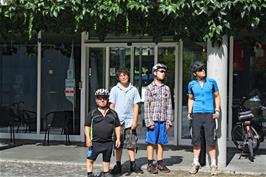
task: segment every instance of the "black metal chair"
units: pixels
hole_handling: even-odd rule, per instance
[[[25,110],[23,110],[23,115],[26,127],[25,129],[25,133],[27,133],[27,132],[31,133],[31,131],[36,131],[37,127],[37,113],[33,111]]]
[[[2,106],[0,106],[0,116],[1,114],[0,121],[0,127],[9,127],[10,138],[10,142],[13,142],[15,145],[15,136],[14,121],[10,115],[10,111],[8,107]]]
[[[69,133],[70,135],[69,128],[69,123],[70,119],[67,113],[67,111],[53,111],[55,112],[51,112],[47,113],[45,117],[46,121],[46,129],[44,138],[43,145],[49,145],[49,138],[50,130],[53,129],[61,129],[61,134],[63,134],[64,133],[66,137],[65,143],[68,144],[70,143]]]

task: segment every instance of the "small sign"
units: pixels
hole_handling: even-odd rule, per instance
[[[64,90],[65,96],[74,96],[75,94],[75,89],[73,88],[67,88]]]

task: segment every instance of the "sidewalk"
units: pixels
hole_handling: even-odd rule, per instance
[[[33,143],[26,143],[14,145],[0,144],[0,162],[40,163],[51,164],[59,164],[78,165],[84,166],[85,164],[86,148],[82,146],[82,144],[69,145],[65,145],[52,143],[48,146],[44,146],[40,143]],[[255,175],[266,175],[266,154],[265,150],[261,150],[257,153],[255,161],[251,162],[243,157],[240,159],[238,159],[240,153],[233,149],[228,149],[228,164],[226,168],[219,167],[219,171],[223,173],[232,174]],[[190,169],[192,160],[192,151],[191,147],[181,147],[167,146],[165,152],[165,162],[172,171],[186,171],[186,172]],[[137,158],[136,163],[141,166],[142,170],[146,170],[146,166],[147,162],[145,145],[140,145],[139,149],[137,153]],[[127,153],[123,153],[122,163],[128,165],[127,159],[128,161]],[[102,159],[100,155],[94,165],[100,167]],[[209,168],[207,164],[206,166],[199,171],[204,172],[209,172]],[[112,156],[111,167],[115,164],[115,158]]]

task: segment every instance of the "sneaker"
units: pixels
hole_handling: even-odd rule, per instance
[[[108,172],[106,173],[102,172],[100,175],[100,177],[113,177],[113,175],[112,174]]]
[[[147,171],[151,173],[152,174],[157,174],[158,172],[158,171],[155,164],[148,164],[147,169]]]
[[[200,168],[200,165],[195,164],[193,163],[190,171],[188,172],[191,174],[196,174]]]
[[[112,169],[110,173],[113,175],[121,174],[122,170],[121,165],[120,166],[116,165],[115,165],[113,169]]]
[[[170,169],[166,167],[167,166],[163,163],[159,164],[158,162],[157,164],[157,168],[160,172],[169,173],[170,173]]]
[[[94,174],[92,172],[91,174],[87,174],[87,177],[94,177]]]
[[[210,167],[211,175],[217,175],[218,173],[217,166],[212,166]]]
[[[131,172],[132,174],[132,172],[140,174],[143,174],[144,173],[142,169],[135,164],[131,166],[130,167],[130,171],[128,172]]]

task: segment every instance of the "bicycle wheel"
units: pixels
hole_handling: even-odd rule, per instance
[[[232,130],[231,133],[232,140],[238,150],[242,150],[244,143],[244,134],[243,130],[244,131],[241,124],[235,124],[235,125]]]
[[[259,135],[253,126],[249,127],[251,128],[251,137],[250,138],[252,141],[253,152],[254,152],[258,149],[260,144]]]
[[[250,137],[247,143],[249,152],[249,160],[252,162],[254,162],[254,158],[253,145],[253,141]]]

